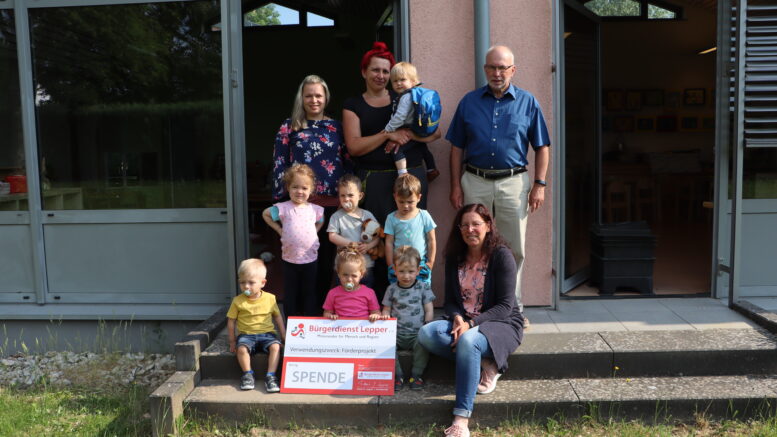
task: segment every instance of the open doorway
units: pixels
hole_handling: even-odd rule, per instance
[[[326,81],[332,94],[325,115],[340,120],[344,99],[364,92],[364,83],[359,70],[360,57],[378,40],[386,42],[392,51],[396,42],[394,0],[384,0],[365,2],[358,0],[342,0],[323,2],[312,0],[277,0],[273,2],[250,0],[242,0],[243,26],[242,32],[245,122],[247,191],[249,239],[249,254],[256,258],[268,252],[275,259],[268,263],[268,288],[282,300],[283,290],[280,257],[280,242],[277,234],[266,226],[261,216],[263,210],[274,203],[272,196],[273,147],[277,132],[283,121],[290,117],[294,98],[300,83],[307,75],[316,74]]]
[[[588,96],[589,114],[575,116],[565,107],[566,150],[565,155],[565,279],[564,296],[573,297],[608,295],[633,296],[658,295],[709,295],[713,234],[711,205],[714,179],[716,46],[717,0],[568,0],[564,15],[566,105],[576,102],[592,93],[581,84],[580,73],[590,81],[597,78],[601,91],[593,103]],[[602,235],[612,231],[616,223],[627,234],[645,237],[635,245],[649,249],[641,252],[620,249],[606,253],[601,249]],[[635,277],[640,280],[607,281],[608,271]],[[590,126],[584,121],[595,116],[600,119],[599,127],[580,134],[581,127]],[[581,220],[598,225],[596,234],[587,226],[573,226]],[[592,211],[581,208],[587,202],[593,202]],[[570,204],[579,212],[570,215]],[[627,272],[618,273],[613,265]]]

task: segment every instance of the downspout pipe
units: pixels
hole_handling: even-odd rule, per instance
[[[487,82],[483,68],[483,65],[487,51],[490,46],[490,4],[489,0],[474,0],[474,46],[475,59],[474,63],[475,71],[475,86],[480,87],[485,86]]]

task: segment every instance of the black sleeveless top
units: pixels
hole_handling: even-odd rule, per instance
[[[359,117],[362,136],[370,136],[378,133],[383,130],[390,119],[392,114],[392,104],[378,108],[372,107],[365,101],[363,95],[346,99],[342,108],[352,111]],[[385,143],[379,147],[359,157],[352,157],[357,167],[364,170],[391,170],[396,169],[392,155],[384,152]],[[407,167],[414,167],[421,166],[423,162],[420,146],[424,143],[410,141],[402,147],[407,160]],[[390,95],[392,102],[397,95],[390,90]]]

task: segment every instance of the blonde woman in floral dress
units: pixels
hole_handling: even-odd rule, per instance
[[[284,171],[295,163],[307,164],[314,171],[317,183],[309,202],[324,207],[324,222],[328,223],[329,219],[339,206],[337,182],[345,173],[350,172],[350,163],[344,141],[343,129],[340,122],[325,115],[325,109],[330,100],[329,88],[323,79],[315,75],[309,75],[302,80],[295,98],[291,117],[282,123],[276,136],[273,154],[273,197],[275,201],[283,200],[288,197],[282,179]],[[323,302],[324,293],[330,289],[333,272],[334,247],[329,241],[324,228],[319,235],[318,265],[316,283],[319,303]]]

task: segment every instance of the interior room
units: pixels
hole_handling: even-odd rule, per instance
[[[325,114],[338,120],[342,120],[342,104],[345,99],[364,92],[364,84],[359,68],[361,57],[372,45],[375,40],[385,41],[391,50],[394,45],[394,19],[392,7],[394,2],[387,0],[365,2],[358,0],[343,0],[323,2],[311,0],[287,0],[273,2],[244,0],[242,4],[244,17],[243,38],[243,57],[246,151],[250,244],[250,255],[258,257],[267,251],[277,257],[280,253],[280,243],[276,233],[267,227],[260,213],[272,204],[271,185],[274,141],[279,128],[283,121],[291,115],[293,100],[300,82],[309,74],[316,74],[327,82],[332,97]],[[280,262],[269,262],[268,267],[269,289],[282,296]]]
[[[578,282],[563,296],[580,297],[612,294],[620,296],[661,295],[710,295],[715,126],[715,89],[717,4],[716,0],[579,0],[580,4],[596,16],[600,27],[600,86],[599,111],[601,122],[599,146],[580,144],[582,152],[567,152],[567,166],[574,169],[578,160],[599,171],[577,179],[593,186],[598,198],[590,199],[601,209],[581,207],[579,194],[576,204],[567,199],[567,217],[574,211],[590,214],[593,223],[608,225],[619,224],[621,231],[644,221],[643,243],[648,252],[626,254],[616,261],[640,276],[652,275],[652,280],[603,285],[602,269],[606,269],[606,255],[597,251],[598,237],[587,227],[567,221],[567,262],[573,271],[590,262],[589,280]],[[570,23],[566,31],[567,60],[595,54],[595,36],[575,40],[574,25],[581,26],[581,14],[567,12]],[[586,85],[569,75],[584,69],[567,70],[567,92],[573,100],[590,91],[572,90]],[[571,114],[567,107],[567,130],[586,124],[585,116]],[[575,190],[568,177],[567,190]],[[616,236],[616,246],[626,237]],[[595,72],[587,74],[594,82]],[[576,146],[568,140],[567,148]]]

